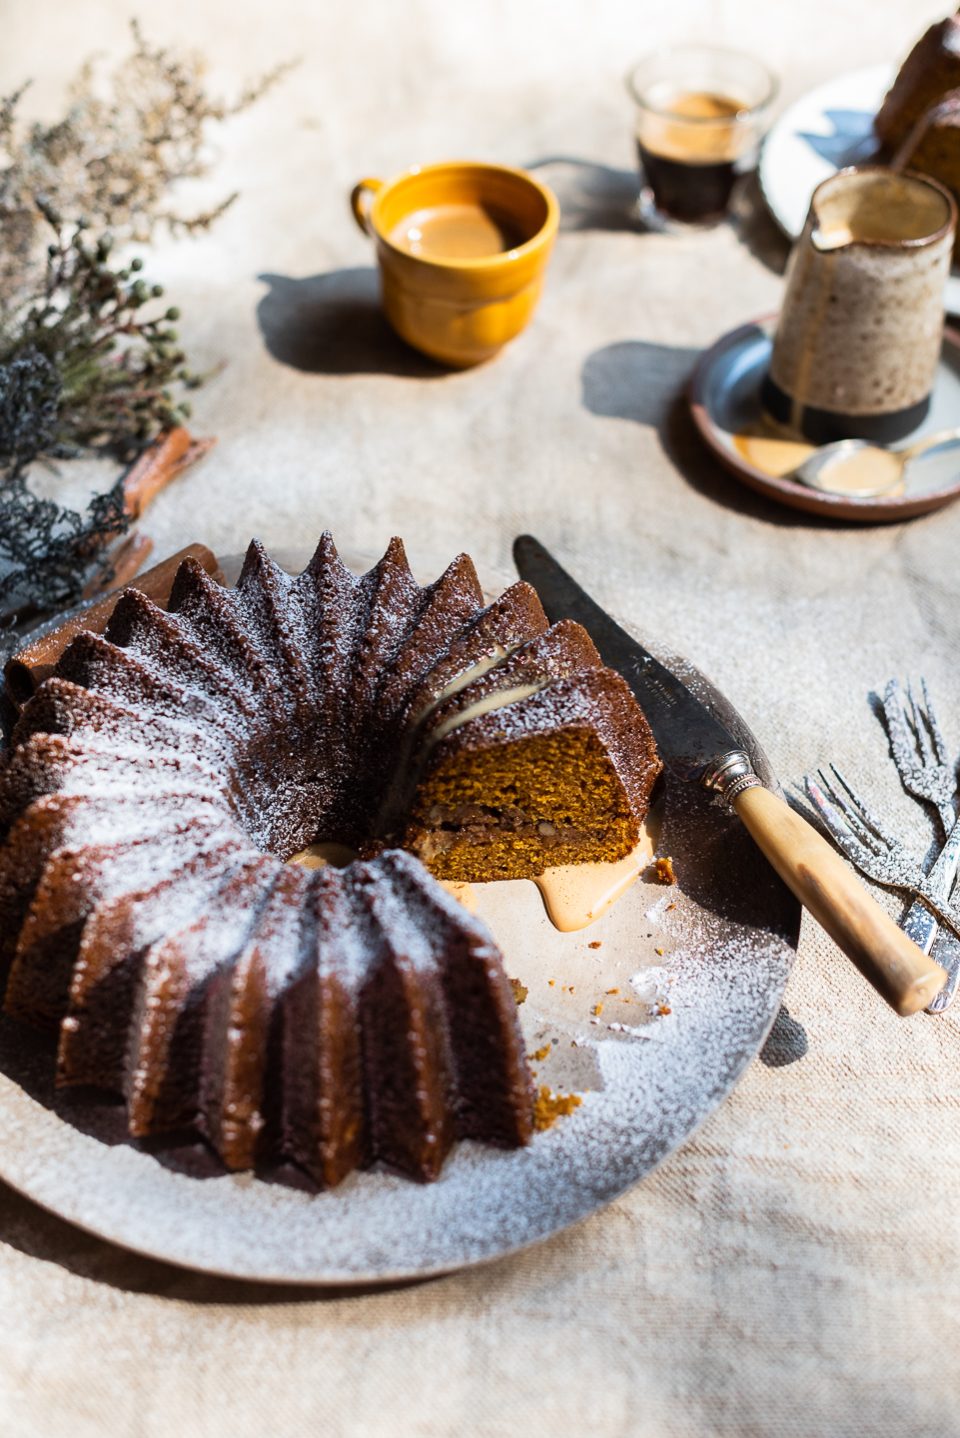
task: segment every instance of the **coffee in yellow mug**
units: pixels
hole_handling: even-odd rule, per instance
[[[355,186],[350,200],[358,225],[376,240],[384,310],[391,325],[406,342],[444,364],[466,368],[489,358],[524,328],[537,305],[559,220],[559,206],[551,190],[522,170],[490,164],[451,162],[415,167],[390,181],[364,179]]]

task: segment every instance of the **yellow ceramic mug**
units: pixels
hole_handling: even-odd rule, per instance
[[[405,341],[444,364],[465,368],[489,358],[525,327],[538,301],[559,220],[559,205],[550,190],[524,171],[491,164],[452,162],[415,167],[390,181],[366,178],[355,186],[350,200],[358,226],[376,239],[384,309],[390,324]]]

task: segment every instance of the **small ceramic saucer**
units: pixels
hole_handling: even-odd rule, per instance
[[[761,191],[776,222],[791,240],[798,238],[805,222],[811,195],[818,184],[846,166],[869,163],[876,154],[877,144],[872,121],[894,76],[895,68],[887,64],[842,73],[802,96],[780,116],[767,135],[760,156],[758,175]],[[960,312],[960,271],[954,270],[947,283],[946,308],[951,313]]]
[[[872,523],[907,519],[940,508],[960,496],[960,456],[955,449],[938,452],[907,466],[901,492],[869,499],[817,490],[785,476],[782,470],[794,467],[814,451],[812,446],[775,439],[765,424],[759,392],[770,361],[776,316],[764,316],[725,335],[703,354],[690,382],[689,399],[693,417],[707,445],[736,478],[755,490],[793,508],[838,518]],[[905,447],[921,438],[960,424],[960,332],[947,328],[929,413],[916,430],[893,447]],[[773,461],[768,469],[758,466],[756,436],[781,448],[767,451]]]

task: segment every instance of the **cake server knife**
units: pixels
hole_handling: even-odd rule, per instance
[[[586,628],[605,663],[620,673],[632,689],[651,726],[665,767],[677,778],[716,791],[728,802],[781,878],[884,999],[903,1017],[923,1009],[941,989],[948,975],[906,935],[876,901],[830,845],[805,820],[763,784],[735,738],[676,675],[629,635],[585,592],[534,537],[523,534],[514,543],[514,558],[519,575],[534,587],[551,622],[574,619]]]

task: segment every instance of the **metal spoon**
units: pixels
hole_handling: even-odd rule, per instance
[[[794,470],[790,477],[821,491],[866,498],[886,495],[900,487],[906,464],[932,450],[948,446],[960,447],[960,426],[935,432],[900,450],[887,449],[862,439],[845,439],[821,447]]]

